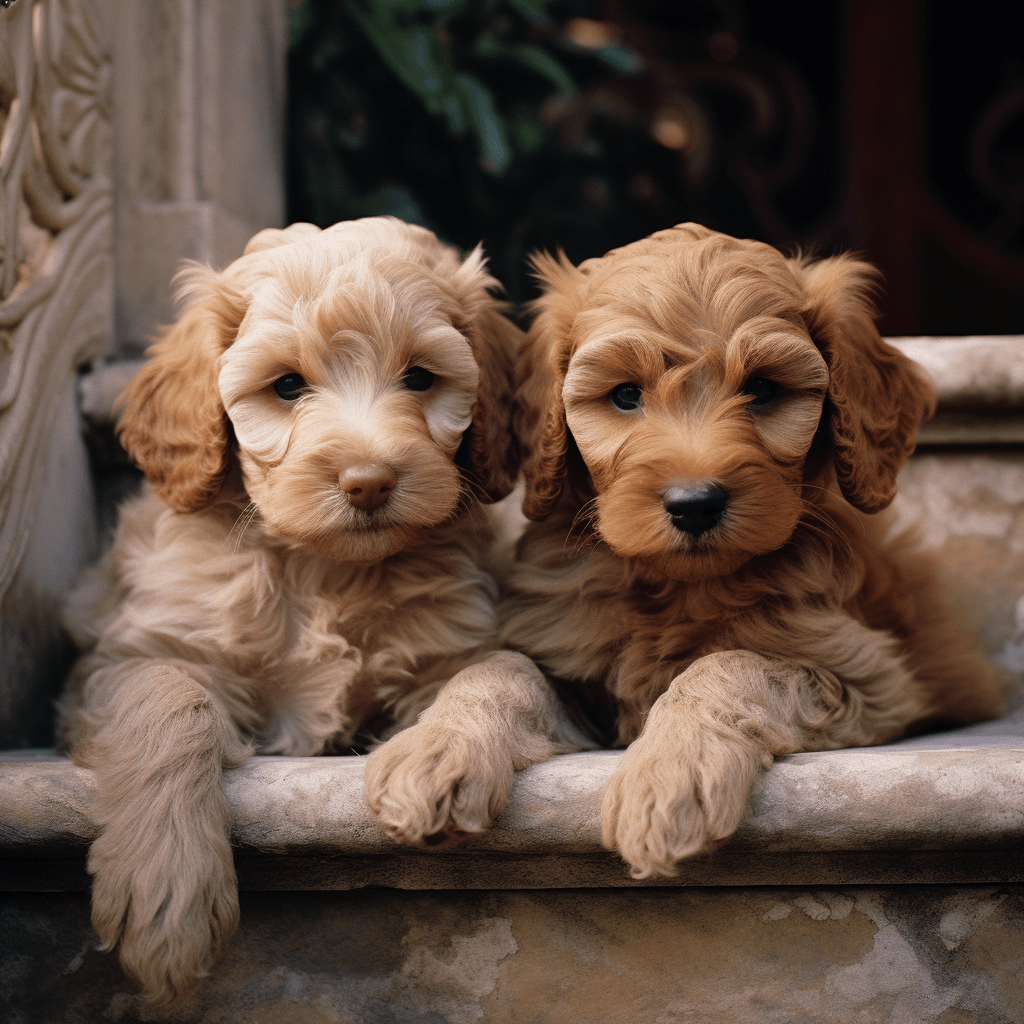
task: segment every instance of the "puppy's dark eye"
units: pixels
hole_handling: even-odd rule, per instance
[[[424,391],[429,390],[435,379],[435,375],[430,371],[421,367],[415,366],[408,369],[403,376],[403,385],[410,390],[417,391]]]
[[[281,398],[287,401],[296,401],[306,389],[306,381],[299,373],[289,373],[277,379],[273,385],[276,394]]]
[[[617,408],[628,411],[636,409],[640,404],[642,396],[641,389],[634,383],[624,383],[615,387],[611,393],[611,401]]]
[[[764,407],[772,403],[778,394],[778,386],[773,382],[763,377],[751,377],[743,386],[742,393],[751,396],[750,405],[756,407]]]

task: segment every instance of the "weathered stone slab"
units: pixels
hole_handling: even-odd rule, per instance
[[[735,836],[714,856],[684,864],[676,884],[777,884],[781,881],[1010,880],[1021,874],[1016,851],[1024,850],[1024,738],[1013,715],[1000,726],[1018,735],[988,736],[992,743],[957,747],[957,733],[946,735],[946,749],[910,746],[800,754],[781,759],[757,785],[746,816]],[[603,850],[600,839],[600,793],[622,753],[603,751],[562,756],[518,774],[510,803],[489,830],[450,851],[411,851],[389,839],[365,807],[362,794],[363,758],[258,757],[226,775],[226,791],[235,816],[232,834],[244,883],[247,872],[256,888],[277,887],[271,876],[287,878],[289,887],[351,887],[383,884],[414,888],[633,885],[618,859]],[[74,860],[98,833],[88,814],[93,774],[51,754],[0,754],[0,856],[18,859],[7,886],[37,888],[25,859],[37,851]],[[79,887],[81,872],[70,862],[52,872],[52,888]],[[947,854],[968,854],[974,858],[957,864]]]

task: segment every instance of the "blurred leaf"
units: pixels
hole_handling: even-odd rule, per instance
[[[424,27],[416,26],[408,30],[408,53],[415,67],[420,73],[419,84],[425,93],[435,98],[442,90],[442,78],[444,74],[444,68],[436,58],[436,43],[432,33]]]
[[[509,54],[522,66],[529,68],[552,83],[561,95],[575,95],[577,90],[576,84],[562,65],[541,48],[531,44],[522,44],[512,49]]]
[[[453,92],[445,96],[443,110],[453,134],[458,137],[465,133],[467,126],[466,119],[462,104],[458,95]]]
[[[622,74],[633,75],[640,73],[643,68],[643,62],[639,55],[627,48],[616,44],[610,44],[599,48],[593,51],[594,55],[609,67]]]
[[[433,41],[428,30],[418,25],[404,29],[392,20],[374,17],[350,4],[349,9],[351,15],[392,71],[415,93],[421,97],[430,112],[439,113],[441,105],[437,99],[441,88],[441,68],[433,58],[432,48]]]
[[[576,86],[572,78],[561,64],[539,46],[527,43],[508,44],[494,32],[488,32],[481,35],[474,43],[473,52],[478,58],[516,63],[532,71],[552,83],[560,94],[571,95],[576,93]]]
[[[495,106],[491,93],[475,78],[467,74],[458,74],[456,79],[466,105],[472,127],[479,141],[481,161],[486,170],[499,175],[506,171],[511,161],[511,151],[503,122]]]

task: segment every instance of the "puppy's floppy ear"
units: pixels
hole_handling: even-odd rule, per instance
[[[487,289],[500,287],[498,282],[486,272],[482,249],[478,245],[454,274],[451,283],[459,297],[460,310],[454,325],[469,343],[480,374],[470,426],[465,432],[455,460],[473,486],[473,493],[484,503],[495,502],[509,494],[515,486],[519,467],[518,449],[509,424],[512,401],[512,382],[515,356],[522,332],[500,312],[501,305]]]
[[[120,441],[164,500],[178,512],[193,512],[207,506],[218,492],[228,468],[229,446],[229,425],[218,387],[220,356],[233,341],[246,308],[243,298],[221,275],[206,267],[190,264],[177,275],[179,296],[189,301],[181,316],[148,351],[149,359],[119,399],[123,409],[117,429]]]
[[[524,456],[523,468],[526,486],[522,511],[527,518],[538,521],[547,517],[555,507],[565,483],[569,439],[562,390],[570,356],[570,333],[577,310],[576,294],[584,277],[560,251],[556,257],[546,253],[534,253],[529,262],[546,290],[532,305],[538,314],[521,347],[516,376],[516,403],[513,422]]]
[[[914,363],[881,339],[874,322],[875,309],[872,297],[878,275],[874,268],[847,255],[815,262],[791,261],[803,281],[807,302],[803,315],[812,338],[823,354],[829,369],[828,403],[836,473],[841,492],[851,504],[863,512],[874,513],[888,506],[896,494],[896,478],[908,455],[913,451],[917,426],[934,412],[936,400],[933,385]]]

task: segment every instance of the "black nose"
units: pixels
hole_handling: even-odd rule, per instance
[[[718,483],[704,483],[688,486],[673,486],[666,489],[661,495],[664,508],[668,513],[674,526],[678,529],[694,536],[698,536],[708,531],[721,521],[728,504],[729,492]]]

